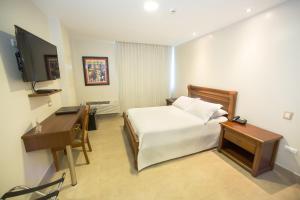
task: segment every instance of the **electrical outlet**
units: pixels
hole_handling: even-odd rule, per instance
[[[284,148],[291,153],[296,155],[298,153],[298,149],[292,147],[288,145],[285,145]]]
[[[283,119],[289,120],[293,120],[292,119],[294,113],[290,112],[284,112],[283,115]]]

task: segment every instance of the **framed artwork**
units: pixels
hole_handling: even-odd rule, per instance
[[[44,55],[45,64],[48,78],[51,80],[55,79],[60,78],[60,74],[59,70],[58,59],[57,55]]]
[[[83,67],[85,84],[86,86],[105,85],[109,85],[109,74],[108,57],[84,57],[86,56],[82,57],[83,63]]]

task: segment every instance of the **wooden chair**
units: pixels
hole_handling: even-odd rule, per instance
[[[86,106],[86,108],[84,112],[83,113],[81,127],[80,129],[80,125],[74,127],[75,137],[75,138],[72,142],[72,148],[82,147],[83,152],[85,157],[86,163],[89,164],[90,162],[87,153],[85,144],[87,144],[90,152],[92,151],[92,150],[88,135],[88,130],[89,110],[89,106]],[[59,169],[59,164],[58,159],[57,152],[60,151],[64,150],[65,153],[65,149],[63,147],[61,148],[55,148],[51,149],[54,162],[56,170],[57,172]]]

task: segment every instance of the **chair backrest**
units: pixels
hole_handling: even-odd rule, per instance
[[[86,130],[88,130],[89,118],[90,109],[90,105],[86,105],[87,116],[87,120],[86,124],[87,122]]]
[[[82,138],[83,142],[86,142],[88,135],[88,130],[89,114],[90,106],[86,106],[84,112],[82,127],[82,135],[81,140]]]

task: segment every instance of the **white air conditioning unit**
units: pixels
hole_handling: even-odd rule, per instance
[[[111,114],[120,113],[120,106],[119,101],[95,101],[91,102],[87,102],[87,104],[91,106],[91,109],[96,108],[97,110],[96,114]]]

